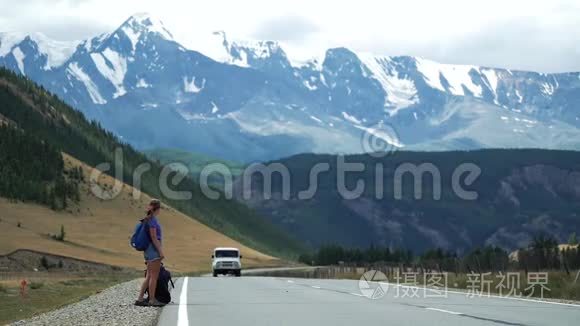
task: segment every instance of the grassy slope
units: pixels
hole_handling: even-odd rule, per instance
[[[122,194],[112,201],[102,201],[90,194],[87,183],[81,185],[81,205],[71,207],[68,211],[53,211],[41,205],[11,202],[0,198],[0,227],[3,231],[3,235],[0,239],[0,254],[4,254],[20,248],[30,249],[115,265],[137,268],[143,268],[143,254],[130,248],[129,239],[137,219],[143,215],[144,208],[150,198],[144,194],[137,202],[131,198],[132,187],[125,185]],[[166,252],[166,264],[171,270],[184,272],[209,269],[211,250],[217,246],[234,246],[242,249],[245,266],[266,266],[279,264],[278,260],[249,248],[217,232],[172,208],[168,208],[161,213],[160,220],[164,228]],[[69,166],[82,166],[85,174],[88,175],[90,167],[65,154],[65,163]],[[65,227],[66,235],[65,242],[59,242],[48,238],[47,233],[58,234],[61,225]],[[112,184],[113,179],[105,175],[99,182]],[[18,222],[22,222],[22,228],[17,227]]]

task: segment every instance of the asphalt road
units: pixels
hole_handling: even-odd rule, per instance
[[[358,281],[338,280],[296,279],[264,277],[206,277],[194,278],[190,277],[179,279],[172,294],[174,303],[164,307],[159,319],[159,325],[210,325],[221,326],[298,325],[302,326],[347,325],[351,326],[374,325],[463,325],[471,326],[482,325],[580,325],[580,306],[493,297],[480,297],[468,298],[465,293],[449,292],[443,297],[444,293],[425,292],[423,289],[393,286],[382,286],[388,291],[380,299],[370,299],[371,292],[361,291]]]

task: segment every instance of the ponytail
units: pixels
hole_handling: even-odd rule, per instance
[[[159,200],[157,199],[152,199],[150,202],[148,209],[146,212],[146,218],[148,218],[152,217],[154,212],[160,208],[161,208],[161,204]]]

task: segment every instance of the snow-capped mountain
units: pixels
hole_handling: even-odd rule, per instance
[[[329,49],[322,55],[314,54],[311,60],[296,59],[287,53],[283,44],[273,41],[231,41],[224,32],[215,32],[193,49],[187,49],[178,42],[159,20],[145,14],[131,17],[113,32],[78,42],[56,42],[40,34],[28,35],[0,34],[0,64],[40,83],[72,105],[139,148],[169,147],[189,150],[241,161],[270,159],[302,152],[335,153],[356,153],[365,150],[361,142],[364,133],[370,133],[399,148],[430,150],[465,149],[487,147],[528,147],[580,149],[580,73],[545,74],[474,66],[442,64],[421,58],[406,56],[389,57],[357,52],[344,48]],[[380,131],[385,126],[390,126],[387,133]]]

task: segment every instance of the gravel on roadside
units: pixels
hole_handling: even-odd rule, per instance
[[[10,325],[52,325],[50,326],[97,325],[143,326],[156,324],[161,308],[133,306],[135,301],[143,279],[137,279],[116,285],[79,302],[64,307],[50,312],[39,315],[27,320],[18,321]]]

